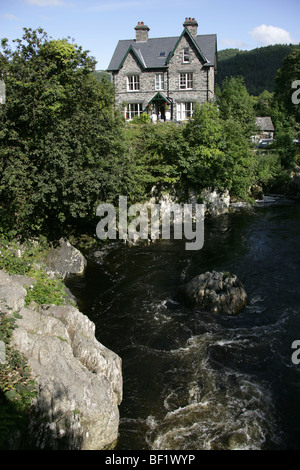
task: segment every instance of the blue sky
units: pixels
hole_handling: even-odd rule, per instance
[[[6,37],[11,41],[22,36],[24,27],[33,29],[41,27],[54,39],[70,37],[97,59],[97,69],[106,69],[119,39],[135,38],[134,28],[140,20],[150,27],[149,37],[179,36],[183,29],[182,25],[186,17],[194,17],[198,22],[198,34],[217,34],[218,50],[233,47],[246,50],[271,44],[300,43],[300,0],[294,0],[209,0],[93,0],[0,0],[0,38]]]

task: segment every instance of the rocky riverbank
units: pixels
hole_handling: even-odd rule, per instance
[[[13,346],[26,357],[38,390],[30,417],[29,427],[26,431],[26,440],[31,443],[31,448],[42,449],[68,449],[97,450],[114,447],[118,436],[119,416],[119,406],[122,400],[122,373],[120,357],[100,343],[95,336],[95,325],[73,305],[49,305],[25,304],[27,289],[32,289],[36,281],[30,277],[18,275],[10,275],[0,270],[0,302],[1,312],[9,316],[17,313],[16,327],[13,332]],[[86,263],[81,254],[66,241],[61,241],[60,247],[50,253],[48,271],[54,277],[57,273],[57,266],[61,275],[76,271],[74,267],[77,263],[77,273],[83,270]]]

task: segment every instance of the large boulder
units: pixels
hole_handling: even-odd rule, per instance
[[[122,399],[122,387],[121,358],[97,341],[94,335],[96,327],[89,319],[73,306],[48,306],[39,311],[23,308],[19,312],[21,318],[17,320],[17,326],[13,334],[13,341],[17,349],[24,354],[32,371],[32,374],[38,385],[38,396],[34,406],[34,411],[30,428],[30,440],[38,448],[63,449],[99,450],[109,448],[115,444],[118,436],[119,415],[118,406]]]
[[[73,274],[75,275],[82,274],[86,268],[87,262],[85,258],[80,251],[73,246],[68,240],[61,238],[59,241],[59,246],[55,248],[52,248],[46,259],[46,271],[49,276],[59,276],[64,279],[69,276]]]
[[[188,305],[198,307],[202,309],[224,314],[237,314],[247,305],[247,295],[243,285],[234,274],[213,271],[201,274],[192,279],[188,284],[179,287],[180,295]]]
[[[75,307],[70,305],[59,306],[45,305],[33,309],[24,307],[26,291],[23,286],[30,286],[33,280],[22,276],[11,276],[0,270],[0,286],[2,297],[2,307],[7,306],[7,313],[17,312],[16,327],[13,332],[13,344],[26,358],[38,387],[37,397],[33,404],[30,424],[26,437],[30,447],[41,449],[67,449],[100,450],[114,447],[118,436],[119,416],[119,405],[122,399],[122,366],[120,357],[100,343],[95,336],[95,324]]]

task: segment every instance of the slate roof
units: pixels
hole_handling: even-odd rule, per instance
[[[128,52],[131,51],[135,54],[141,64],[145,68],[168,68],[168,60],[171,56],[174,49],[181,36],[176,37],[156,38],[150,38],[146,41],[141,41],[137,42],[135,39],[125,40],[120,40],[117,45],[107,71],[118,71]],[[204,60],[204,65],[211,66],[215,66],[216,42],[216,34],[191,36],[187,30],[184,30],[182,34],[186,32],[195,42]],[[160,55],[165,52],[164,56]]]
[[[271,117],[257,117],[256,120],[256,124],[261,130],[270,131],[274,131],[274,128],[273,123]]]

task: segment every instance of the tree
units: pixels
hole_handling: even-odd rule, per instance
[[[300,108],[298,99],[293,99],[293,95],[295,96],[297,92],[293,86],[294,82],[299,82],[296,84],[296,88],[300,89],[299,79],[300,81],[300,47],[298,47],[284,59],[283,63],[276,76],[275,99],[278,104],[290,115],[294,117],[297,122],[300,123]],[[297,96],[299,97],[299,91]]]
[[[230,116],[224,120],[216,104],[217,103],[206,103],[196,109],[193,115],[193,119],[187,123],[183,132],[186,140],[189,145],[188,152],[185,159],[188,163],[187,179],[188,183],[200,188],[210,187],[222,190],[229,190],[233,196],[244,199],[248,197],[251,180],[253,173],[253,160],[249,144],[249,140],[245,134],[244,127],[240,125],[240,122]]]
[[[257,117],[264,116],[270,116],[272,113],[272,105],[274,93],[270,93],[268,90],[264,90],[258,97],[253,97],[253,104],[255,112]]]
[[[0,135],[0,230],[23,235],[41,233],[57,238],[70,230],[95,228],[95,208],[100,201],[114,199],[117,190],[124,182],[121,176],[129,170],[121,156],[124,152],[121,120],[114,110],[114,97],[111,85],[105,79],[98,83],[93,74],[96,62],[80,47],[66,40],[51,40],[43,30],[24,29],[23,38],[15,41],[16,47],[14,51],[9,47],[7,40],[2,40],[1,68],[6,84],[7,97],[6,104],[0,107],[1,130]]]
[[[221,89],[218,95],[218,103],[222,119],[226,120],[231,119],[238,122],[246,137],[250,137],[254,133],[255,125],[255,114],[253,106],[253,101],[247,90],[242,77],[227,77],[224,81]]]
[[[189,146],[187,152],[180,164],[186,168],[186,178],[188,183],[199,188],[212,187],[220,187],[222,178],[224,158],[224,154],[222,150],[223,132],[223,128],[222,123],[218,109],[215,103],[206,102],[200,107],[198,104],[193,114],[193,119],[187,122],[183,134]]]

